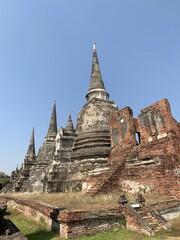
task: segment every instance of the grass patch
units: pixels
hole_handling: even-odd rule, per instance
[[[36,240],[34,239],[41,240],[58,240],[59,238],[52,232],[48,230],[47,231],[47,227],[43,220],[38,223],[33,220],[32,219],[25,216],[21,213],[14,209],[10,209],[10,210],[8,213],[8,217],[20,230],[28,239],[29,240]]]

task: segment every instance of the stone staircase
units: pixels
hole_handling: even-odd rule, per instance
[[[145,207],[140,207],[136,209],[136,210],[142,218],[142,219],[148,223],[151,229],[155,232],[159,231],[162,227],[163,229],[163,224],[157,217],[153,215],[151,211],[149,211],[148,207],[143,206]]]
[[[6,193],[11,191],[13,187],[12,183],[9,182],[1,189],[0,193]]]
[[[24,179],[22,181],[21,176],[21,175],[17,177],[17,179],[15,181],[7,183],[1,191],[3,193],[9,193],[14,191],[13,188],[16,184],[21,183],[21,185],[19,185],[19,190],[17,191],[22,192],[33,192],[33,184],[36,180],[38,176],[39,176],[43,173],[44,169],[42,171],[42,169],[36,173],[32,176],[28,177],[30,178]]]
[[[37,177],[40,173],[36,174],[35,174],[27,179],[28,180],[24,181],[22,186],[20,190],[20,192],[33,192],[33,183],[36,181]]]
[[[34,171],[33,174],[32,173],[26,181],[25,180],[20,190],[20,192],[34,192],[35,190],[34,191],[34,186],[35,186],[37,181],[40,182],[39,187],[43,189],[43,184],[41,180],[42,177],[41,176],[46,174],[48,170],[51,166],[49,166],[43,169],[39,169],[38,171]],[[42,192],[42,191],[43,190],[39,191]]]
[[[84,183],[87,187],[84,192],[85,194],[91,196],[99,194],[105,194],[109,192],[116,191],[119,186],[118,182],[119,176],[121,172],[124,167],[125,163],[125,161],[124,161],[119,164],[106,168],[96,169],[94,171],[90,171],[88,176]]]
[[[172,227],[171,225],[162,215],[147,204],[143,203],[144,204],[136,204],[140,206],[136,207],[133,207],[133,204],[129,204],[129,203],[124,205],[127,211],[125,211],[126,213],[127,219],[129,215],[130,216],[138,223],[143,230],[142,232],[143,232],[151,236],[155,235],[155,233],[162,229],[166,229],[166,230],[170,231]]]

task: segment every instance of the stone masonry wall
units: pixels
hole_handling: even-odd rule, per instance
[[[21,212],[25,215],[33,219],[38,222],[41,221],[45,222],[47,226],[49,229],[50,230],[58,234],[59,232],[59,224],[57,220],[57,217],[59,214],[60,209],[54,206],[40,202],[37,202],[28,200],[24,200],[12,197],[5,197],[8,202],[8,207],[10,207],[15,208]]]
[[[104,211],[73,211],[62,209],[40,202],[26,200],[22,200],[17,198],[11,197],[0,197],[3,199],[7,199],[9,207],[14,207],[20,211],[25,215],[32,218],[37,222],[42,221],[46,223],[49,229],[53,231],[62,237],[67,239],[72,238],[86,234],[86,235],[90,235],[121,227],[121,219],[123,219],[122,208],[120,207],[111,209]]]
[[[83,235],[90,235],[114,229],[120,228],[122,219],[123,219],[122,210],[121,208],[115,208],[117,209],[112,209],[105,212],[106,211],[91,211],[87,212],[83,211],[76,211],[72,212],[66,211],[62,212],[60,216],[59,215],[59,220],[61,223],[60,232],[62,237],[67,238],[72,238]]]
[[[121,189],[130,192],[137,192],[141,189],[146,192],[146,191],[150,191],[156,193],[166,195],[164,194],[170,195],[174,195],[178,197],[180,197],[179,178],[176,174],[176,169],[173,164],[173,159],[171,158],[162,159],[160,160],[162,161],[157,160],[156,164],[146,165],[130,166],[126,166],[121,175],[119,178]]]
[[[179,200],[177,199],[173,199],[175,200],[163,201],[151,204],[151,207],[162,214],[163,217],[168,220],[172,219],[177,218],[180,216],[180,198]]]
[[[116,167],[117,164],[125,160],[125,167],[119,173],[119,184],[123,190],[130,191],[138,191],[137,186],[144,186],[144,190],[149,190],[158,193],[180,196],[180,124],[174,120],[171,114],[170,107],[167,99],[162,100],[143,109],[138,117],[138,120],[133,119],[132,113],[129,108],[125,108],[112,115],[111,119],[112,147],[109,162],[112,166]],[[138,142],[135,143],[135,133],[138,133],[140,138]]]
[[[168,209],[174,208],[175,207],[180,206],[180,199],[171,199],[173,200],[162,201],[154,203],[151,203],[150,206],[154,208],[153,209],[157,210],[158,211],[164,211]]]
[[[25,215],[32,218],[38,222],[41,221],[45,222],[49,228],[51,230],[58,234],[61,237],[67,239],[77,237],[83,235],[90,235],[114,229],[117,229],[125,226],[130,229],[133,229],[139,232],[148,233],[144,228],[141,222],[137,218],[136,216],[132,215],[132,212],[128,210],[128,208],[121,205],[105,211],[73,211],[62,209],[40,202],[19,199],[14,197],[9,197],[1,196],[0,199],[6,199],[8,202],[8,207],[14,207]],[[157,203],[152,205],[153,208],[161,211],[165,209],[166,211],[169,207],[171,209],[174,207],[179,206],[179,200],[171,200],[173,201],[163,202]]]

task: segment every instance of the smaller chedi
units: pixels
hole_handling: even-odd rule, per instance
[[[180,188],[179,184],[180,172],[180,123],[175,120],[172,116],[168,100],[164,99],[143,109],[137,118],[134,118],[132,109],[129,106],[119,110],[116,104],[109,99],[109,94],[106,89],[102,78],[95,42],[93,48],[92,67],[89,88],[86,95],[86,102],[78,114],[77,123],[75,129],[72,120],[71,115],[69,115],[66,127],[58,129],[57,124],[56,107],[56,103],[54,103],[49,126],[44,142],[36,155],[35,151],[34,128],[33,130],[28,149],[24,162],[20,168],[12,172],[10,183],[3,188],[2,192],[59,192],[82,191],[86,194],[93,195],[121,189],[124,191],[139,192],[139,190],[180,196]]]

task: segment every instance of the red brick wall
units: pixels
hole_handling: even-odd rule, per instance
[[[49,229],[55,232],[64,238],[72,238],[86,234],[90,235],[116,228],[121,227],[121,218],[123,218],[122,209],[121,207],[111,209],[104,211],[80,211],[62,210],[50,205],[40,202],[31,201],[27,200],[22,200],[17,198],[11,197],[0,197],[3,199],[7,199],[9,206],[14,207],[25,215],[32,218],[37,221],[42,221],[42,217],[45,222],[46,222]]]
[[[171,114],[170,106],[167,99],[162,100],[143,109],[138,117],[138,121],[133,118],[131,108],[125,108],[112,115],[111,120],[111,129],[118,129],[119,143],[114,144],[114,140],[112,135],[112,148],[109,160],[111,164],[116,164],[125,161],[126,163],[124,168],[119,173],[119,184],[121,185],[123,181],[128,180],[134,181],[140,184],[146,185],[150,187],[151,191],[157,192],[163,194],[168,194],[180,196],[180,142],[180,123],[177,123],[173,118]],[[124,136],[122,132],[123,130],[121,120],[123,115],[125,116],[127,129],[126,130],[126,135]],[[141,141],[139,145],[135,144],[135,132],[138,132],[139,130]],[[128,163],[134,161],[135,162],[130,164]]]
[[[162,100],[151,105],[141,110],[141,114],[138,117],[139,129],[141,137],[141,143],[143,143],[155,140],[155,139],[164,137],[169,134],[174,134],[178,135],[178,128],[177,124],[172,117],[169,103],[167,99],[162,99]]]
[[[135,129],[132,109],[128,107],[125,107],[125,108],[119,111],[112,114],[111,119],[111,136],[112,146],[121,145],[119,146],[128,145],[133,146],[137,144],[135,134]]]

